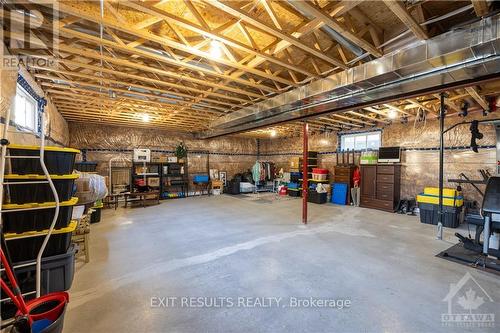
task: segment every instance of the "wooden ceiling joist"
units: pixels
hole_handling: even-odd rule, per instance
[[[391,11],[409,28],[418,39],[424,40],[429,38],[427,33],[411,15],[410,15],[402,2],[398,0],[384,0],[384,2]]]
[[[251,16],[243,10],[233,5],[229,2],[223,2],[216,0],[204,0],[204,2],[229,14],[238,19],[240,19],[255,27],[272,34],[277,37],[288,42],[298,48],[326,62],[347,70],[347,67],[337,59],[332,58],[325,54],[303,43],[297,38],[282,31],[274,28],[261,20]]]
[[[344,37],[376,57],[382,56],[382,52],[365,40],[357,36],[350,31],[328,14],[324,12],[321,8],[310,2],[307,1],[302,3],[302,8],[308,12],[311,16],[319,18],[328,26]]]
[[[102,18],[98,12],[91,13],[78,7],[78,3],[72,2],[70,6],[67,2],[58,2],[58,10],[63,13],[74,16],[80,17],[96,24],[101,24],[118,31],[154,42],[160,45],[164,45],[181,51],[195,55],[204,59],[208,59],[217,63],[247,72],[270,80],[275,81],[292,86],[297,86],[293,82],[280,77],[269,75],[265,72],[257,69],[251,68],[245,65],[225,59],[221,57],[215,57],[208,53],[186,45],[182,43],[166,37],[157,35],[146,29],[135,29],[127,25],[120,24],[106,17]],[[41,0],[28,0],[31,2],[45,6],[50,5],[46,2]],[[67,31],[72,29],[63,29]]]

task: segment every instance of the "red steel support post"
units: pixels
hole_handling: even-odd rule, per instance
[[[303,203],[302,220],[303,224],[307,224],[307,219],[308,215],[307,212],[308,190],[308,124],[304,121],[303,132],[303,158],[302,162],[303,168],[302,173],[303,173],[302,177],[303,181],[302,183]]]

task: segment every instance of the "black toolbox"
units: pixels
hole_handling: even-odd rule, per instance
[[[45,203],[34,203],[18,205],[16,204],[9,204],[3,205],[3,231],[6,233],[23,233],[29,231],[41,231],[49,228],[55,213],[55,202],[47,202]],[[67,227],[71,219],[73,207],[79,200],[74,196],[71,200],[60,202],[59,213],[55,228],[62,228]],[[29,208],[35,208],[38,207],[41,209],[8,212],[10,210]]]
[[[72,174],[76,156],[80,151],[75,149],[46,146],[44,152],[44,161],[49,174],[60,175]],[[11,173],[20,175],[31,174],[36,174],[43,175],[44,173],[40,163],[40,160],[36,158],[11,158],[10,161],[11,169]],[[30,146],[9,144],[8,148],[10,156],[40,156],[40,146]]]
[[[421,223],[436,225],[438,224],[438,217],[439,205],[427,203],[418,203],[420,218]],[[444,227],[453,228],[457,228],[460,223],[460,215],[462,207],[452,206],[443,206],[443,220],[442,222]]]
[[[12,262],[17,262],[35,260],[46,236],[49,230],[44,230],[42,231],[30,231],[20,234],[6,233],[5,236],[7,249],[10,255]],[[53,230],[45,249],[43,253],[43,257],[47,257],[66,253],[71,245],[72,232],[76,229],[77,221],[73,220],[67,227]]]
[[[36,181],[47,181],[46,177],[43,175],[25,175],[7,174],[5,177],[6,182],[11,184],[6,185],[8,196],[8,203],[14,204],[37,203],[49,202],[54,201],[54,196],[50,186],[48,183],[29,184],[15,184],[20,183]],[[60,202],[70,200],[75,191],[74,182],[80,176],[77,174],[70,174],[68,175],[51,175],[51,178],[58,194],[59,200]]]

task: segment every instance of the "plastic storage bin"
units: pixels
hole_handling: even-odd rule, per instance
[[[70,289],[73,281],[75,266],[74,261],[76,250],[75,246],[73,244],[66,253],[48,257],[42,258],[41,277],[41,295],[53,292],[66,291]],[[16,269],[16,275],[22,292],[27,292],[35,290],[35,265]],[[16,263],[16,265],[25,263],[25,262]]]
[[[74,276],[75,266],[74,264],[76,249],[73,244],[66,253],[54,256],[42,258],[41,271],[41,294],[42,296],[52,292],[68,291],[71,288]],[[15,269],[16,277],[22,293],[28,293],[36,290],[36,265],[21,267]],[[3,319],[12,318],[18,309],[9,301],[1,304],[1,315]],[[24,296],[25,301],[35,298],[35,293]],[[29,261],[15,263],[15,265],[29,264]],[[3,292],[2,299],[7,297]]]
[[[461,196],[447,196],[443,195],[443,205],[448,206],[454,206],[459,207],[463,205],[463,197]],[[421,193],[421,194],[417,195],[417,201],[418,203],[439,204],[439,195],[433,195]]]
[[[98,163],[96,162],[91,162],[85,161],[87,162],[79,162],[75,163],[74,168],[79,171],[82,172],[96,172],[96,170]]]
[[[91,214],[90,223],[97,223],[101,221],[101,214],[102,208],[98,208],[94,207],[93,210],[95,211]]]
[[[293,182],[297,182],[300,180],[298,179],[302,179],[302,173],[300,172],[291,172],[290,175],[290,181]]]
[[[319,193],[314,190],[308,192],[308,202],[310,202],[318,204],[323,204],[327,202],[327,193]]]
[[[329,175],[325,174],[320,174],[312,173],[312,180],[322,181],[327,180],[327,176]]]
[[[193,182],[196,183],[208,183],[209,179],[209,176],[207,175],[195,175],[193,179]]]
[[[5,233],[21,233],[29,231],[41,231],[50,227],[55,211],[55,202],[48,202],[39,204],[35,203],[19,205],[13,204],[3,205],[4,212],[3,215],[3,229]],[[55,228],[63,228],[68,226],[72,216],[73,207],[79,200],[75,197],[70,200],[66,201],[60,203],[59,215],[56,224]],[[31,208],[33,207],[41,207],[41,209],[13,212],[6,212],[10,209]]]
[[[324,174],[326,175],[330,172],[326,169],[318,168],[313,168],[312,171],[313,174]]]
[[[420,219],[421,223],[436,225],[438,224],[438,217],[439,205],[419,202],[418,205],[420,213]],[[443,206],[443,220],[442,222],[444,227],[453,228],[457,228],[460,223],[460,214],[463,207],[449,206]]]
[[[37,256],[48,230],[41,231],[30,231],[20,234],[16,234],[10,233],[5,235],[7,246],[12,262],[26,261],[36,259]],[[67,227],[54,230],[48,242],[43,254],[44,257],[52,256],[66,253],[70,246],[72,233],[76,228],[77,222],[73,220]]]
[[[348,204],[347,203],[348,188],[348,184],[344,183],[333,183],[332,186],[332,195],[331,202],[335,204],[344,205]]]
[[[75,149],[46,146],[44,160],[49,174],[60,175],[66,175],[72,173],[76,156],[80,151]],[[32,159],[15,158],[10,159],[11,169],[11,173],[23,175],[28,174],[36,174],[43,175],[44,173],[41,167],[39,159]],[[8,146],[10,156],[40,156],[39,146],[34,146],[14,145],[12,144]]]
[[[9,203],[15,204],[36,203],[50,202],[54,200],[54,196],[49,184],[47,183],[43,184],[31,184],[7,185],[8,191]],[[65,201],[70,200],[74,192],[74,186],[75,180],[80,176],[77,174],[71,174],[67,175],[50,175],[59,197],[59,201]],[[42,181],[46,180],[46,177],[42,175],[21,175],[9,174],[4,176],[7,183],[12,183],[38,181]]]
[[[302,193],[302,190],[296,189],[292,189],[288,188],[287,192],[289,196],[294,197],[301,197]]]

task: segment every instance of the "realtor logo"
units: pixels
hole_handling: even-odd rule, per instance
[[[448,303],[448,312],[441,315],[441,319],[443,326],[450,327],[477,327],[481,328],[490,327],[495,327],[495,314],[487,309],[495,302],[468,271],[456,284],[450,283],[450,289],[443,301]]]

